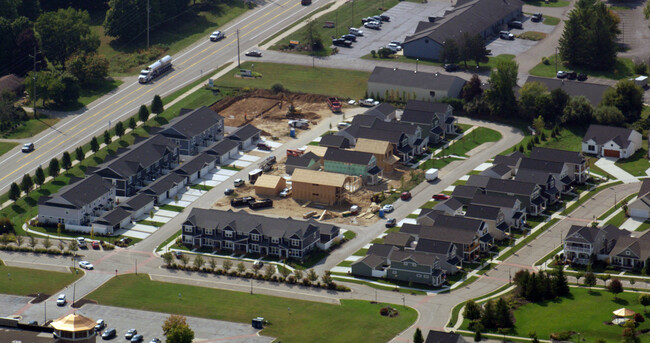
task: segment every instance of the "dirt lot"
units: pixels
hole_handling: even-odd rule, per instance
[[[225,118],[223,125],[237,127],[250,123],[263,131],[263,135],[277,137],[281,139],[288,137],[289,130],[287,119],[307,119],[315,126],[321,119],[333,115],[327,106],[326,96],[318,95],[286,92],[274,95],[270,90],[259,89],[243,95],[225,98],[210,107]],[[288,118],[286,114],[291,101],[303,114],[294,118]]]
[[[371,204],[371,196],[378,192],[400,187],[401,181],[401,176],[409,171],[399,170],[388,174],[384,174],[384,181],[378,185],[370,186],[365,186],[353,193],[347,194],[345,200],[341,204],[330,206],[312,203],[305,206],[306,201],[296,200],[290,197],[284,198],[277,196],[271,198],[274,202],[272,208],[252,210],[246,207],[236,208],[231,208],[230,201],[233,197],[252,196],[256,198],[261,198],[254,193],[254,186],[248,183],[243,187],[236,188],[236,195],[224,197],[213,204],[213,208],[224,210],[232,209],[237,210],[243,210],[250,213],[258,213],[286,217],[291,217],[297,219],[302,219],[304,214],[314,210],[317,214],[317,219],[326,209],[334,214],[327,216],[322,220],[333,223],[339,223],[364,226],[369,225],[379,220],[378,216],[367,213]],[[340,213],[348,210],[354,204],[361,207],[361,214],[357,216],[341,218]],[[286,176],[284,166],[285,159],[274,166],[276,168],[268,174]]]

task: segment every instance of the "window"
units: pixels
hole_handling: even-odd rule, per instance
[[[291,240],[292,246],[300,246],[300,240],[296,239],[293,239]]]
[[[204,239],[204,245],[209,246],[213,246],[213,240],[211,239]]]
[[[430,91],[429,93],[431,97],[435,97],[435,91]]]
[[[276,247],[270,247],[269,250],[269,254],[274,255],[279,255],[279,249]]]
[[[319,196],[319,193],[312,193],[312,196]]]
[[[232,249],[233,247],[233,242],[231,241],[224,241],[224,243],[223,247],[227,249]]]
[[[393,271],[393,274],[396,275],[397,273],[397,271]]]
[[[260,237],[260,235],[258,234],[251,234],[251,236],[250,236],[252,241],[259,241]]]
[[[272,243],[277,244],[279,243],[279,238],[273,237],[272,236],[271,241]]]
[[[429,278],[429,275],[426,274],[422,277],[426,278]]]
[[[214,232],[214,230],[212,229],[205,229],[205,235],[207,235],[212,236]]]
[[[225,237],[230,238],[234,237],[233,236],[233,232],[229,230],[225,231],[224,232]]]
[[[595,150],[595,146],[593,145],[588,145],[588,150],[591,151]]]
[[[58,223],[63,224],[65,223],[65,218],[58,218]]]
[[[422,278],[422,274],[416,274],[416,277],[421,278]]]
[[[253,252],[259,252],[260,248],[259,250],[259,245],[255,244],[254,244],[250,246],[250,251]]]
[[[192,237],[184,236],[183,237],[183,243],[186,243],[191,244],[192,242]]]
[[[299,257],[297,258],[301,257],[301,251],[298,249],[291,249],[290,254],[291,257]]]
[[[188,233],[192,233],[193,231],[193,227],[191,226],[185,226],[183,227],[184,231],[184,232]]]

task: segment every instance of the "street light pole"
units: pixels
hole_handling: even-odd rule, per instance
[[[556,51],[555,58],[555,70],[557,74],[558,71],[558,49],[556,46],[555,51]]]
[[[237,40],[237,52],[238,64],[238,68],[240,68],[240,52],[239,35],[239,29],[236,30]]]

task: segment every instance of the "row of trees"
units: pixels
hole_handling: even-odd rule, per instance
[[[517,294],[522,297],[531,302],[536,302],[555,299],[554,298],[568,295],[570,292],[567,279],[561,266],[549,273],[542,271],[536,273],[525,270],[521,270],[515,274],[514,281],[517,286]]]
[[[103,25],[105,30],[105,34],[122,40],[134,38],[145,32],[147,27],[147,5],[149,5],[149,21],[152,27],[156,26],[160,23],[178,16],[184,13],[188,10],[189,2],[186,0],[110,0],[108,5],[109,7]]]
[[[483,329],[503,329],[512,328],[514,324],[509,306],[505,299],[502,297],[495,301],[493,300],[487,301],[483,307],[480,306],[472,300],[468,301],[465,305],[463,316],[471,321],[470,327],[475,331],[480,331]]]
[[[478,67],[480,63],[484,63],[488,62],[488,52],[485,41],[481,35],[470,36],[469,33],[465,32],[462,38],[458,42],[453,39],[447,39],[444,43],[441,58],[444,62],[451,63],[457,63],[461,60],[467,69],[467,62],[473,60]]]

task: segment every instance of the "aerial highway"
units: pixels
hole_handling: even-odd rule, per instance
[[[248,50],[252,49],[265,39],[305,16],[330,2],[330,0],[315,0],[310,6],[302,6],[299,0],[263,1],[261,6],[247,12],[224,26],[213,28],[225,32],[227,37],[217,42],[209,41],[209,35],[173,56],[173,70],[147,84],[139,84],[136,75],[123,78],[124,82],[120,87],[90,104],[80,111],[69,115],[53,127],[49,128],[30,140],[35,143],[36,149],[30,153],[22,153],[19,146],[0,157],[0,192],[5,192],[12,182],[19,182],[24,174],[31,173],[39,166],[47,167],[50,160],[55,157],[60,158],[64,151],[72,152],[75,148],[88,142],[93,136],[97,136],[116,123],[127,119],[136,113],[139,107],[144,104],[149,105],[156,94],[164,97],[185,86],[229,61],[237,61],[237,30],[239,30],[239,50],[242,56]]]

